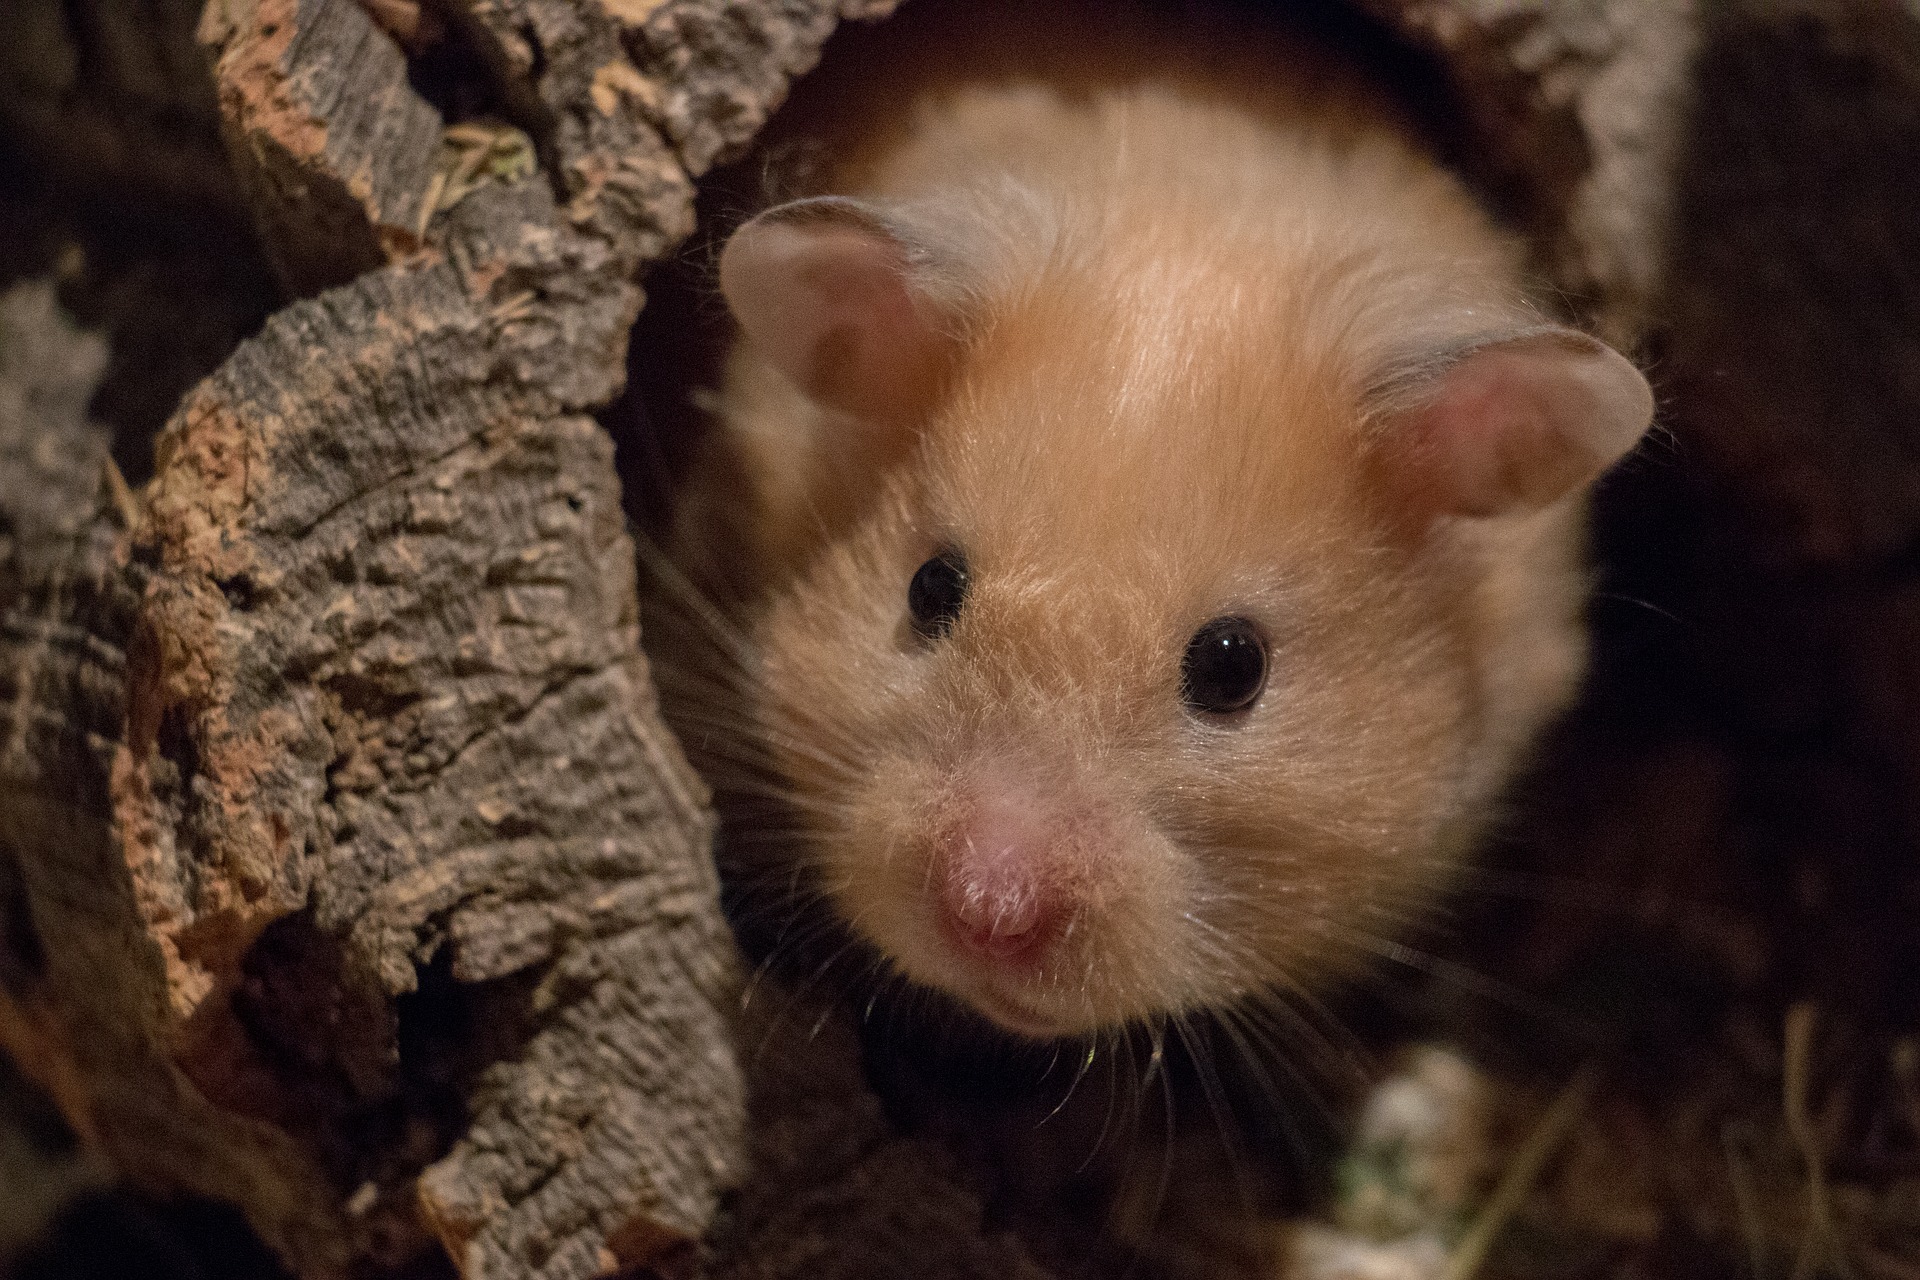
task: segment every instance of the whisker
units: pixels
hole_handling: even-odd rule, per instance
[[[1419,949],[1397,940],[1372,936],[1356,930],[1353,935],[1374,954],[1383,959],[1448,983],[1460,990],[1536,1020],[1587,1042],[1597,1042],[1601,1037],[1599,1028],[1559,1007],[1512,984],[1482,973],[1467,965]]]
[[[1630,918],[1634,908],[1616,892],[1593,880],[1567,876],[1552,876],[1473,866],[1458,868],[1448,890],[1455,893],[1507,898],[1545,905],[1572,907],[1611,917]]]
[[[1070,1100],[1093,1065],[1097,1051],[1097,1038],[1090,1037],[1087,1041],[1085,1054],[1081,1055],[1080,1065],[1058,1103],[1041,1120],[1042,1125],[1057,1116]]]
[[[1251,1208],[1252,1197],[1245,1168],[1239,1156],[1238,1127],[1234,1122],[1233,1110],[1211,1054],[1196,1031],[1184,1017],[1176,1016],[1171,1021],[1192,1062],[1202,1095],[1216,1128],[1224,1155],[1231,1165],[1233,1178],[1244,1208]],[[1169,1132],[1169,1145],[1173,1139]]]
[[[1250,1072],[1271,1104],[1270,1115],[1277,1121],[1292,1159],[1303,1168],[1311,1162],[1313,1148],[1285,1098],[1302,1096],[1324,1124],[1338,1126],[1337,1110],[1321,1090],[1253,1017],[1251,1008],[1230,1006],[1215,1011],[1216,1023],[1240,1053],[1242,1068]],[[1292,1090],[1284,1089],[1267,1068],[1270,1063],[1282,1070],[1294,1084]]]
[[[1104,1145],[1113,1123],[1118,1092],[1115,1067],[1118,1057],[1118,1043],[1107,1056],[1108,1072],[1106,1095],[1107,1106],[1099,1133],[1084,1159],[1075,1171],[1076,1176],[1083,1173],[1090,1167]]]
[[[638,565],[656,582],[665,588],[676,603],[684,609],[683,616],[699,625],[709,639],[746,671],[757,669],[757,657],[743,629],[725,615],[706,593],[702,592],[651,538],[636,529],[632,535]]]
[[[1175,1145],[1175,1108],[1170,1078],[1167,1072],[1159,1073],[1165,1128],[1159,1173],[1150,1202],[1149,1220],[1158,1217],[1165,1202],[1172,1175]],[[1156,1028],[1154,1039],[1154,1050],[1156,1063],[1163,1055],[1163,1046],[1160,1039],[1162,1032]]]
[[[1592,599],[1613,601],[1638,607],[1679,626],[1686,627],[1690,626],[1686,619],[1644,599],[1616,592],[1596,591],[1592,593]]]

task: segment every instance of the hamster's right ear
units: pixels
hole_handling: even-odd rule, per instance
[[[1381,447],[1405,497],[1433,513],[1480,517],[1538,509],[1585,488],[1635,445],[1649,427],[1656,405],[1646,380],[1630,361],[1600,341],[1576,330],[1543,325],[1471,343],[1417,363],[1396,389]]]
[[[875,424],[902,425],[916,421],[930,404],[951,361],[955,342],[930,304],[914,290],[909,248],[874,208],[843,197],[817,197],[775,206],[742,225],[729,239],[719,259],[720,287],[750,346],[813,401]]]

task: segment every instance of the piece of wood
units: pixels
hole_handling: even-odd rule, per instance
[[[129,559],[131,500],[108,461],[106,430],[86,418],[85,405],[107,357],[99,338],[73,332],[58,312],[51,282],[35,282],[0,297],[0,492],[7,495],[0,592],[0,956],[0,1045],[19,1073],[57,1107],[77,1146],[28,1187],[88,1190],[116,1171],[139,1184],[246,1202],[263,1237],[311,1261],[312,1275],[334,1275],[344,1258],[329,1198],[311,1161],[284,1133],[208,1104],[172,1058],[161,954],[136,909],[138,872],[113,821],[111,794],[126,706],[125,670],[134,640],[144,568]]]
[[[359,0],[263,0],[252,5],[211,0],[201,19],[200,38],[215,51],[222,127],[232,165],[282,281],[296,294],[315,293],[419,248],[442,130],[441,114],[410,87],[405,51],[377,25]]]
[[[73,1141],[36,1146],[47,1184],[82,1190],[121,1176],[150,1191],[227,1200],[303,1276],[419,1271],[443,1251],[473,1277],[587,1277],[629,1265],[730,1276],[1037,1275],[1015,1244],[985,1226],[983,1194],[938,1145],[895,1133],[863,1077],[849,1015],[766,985],[737,1018],[737,961],[715,905],[703,794],[656,717],[635,631],[632,566],[606,434],[587,416],[619,392],[644,269],[692,229],[693,178],[741,150],[838,20],[884,12],[886,0],[448,0],[413,24],[405,0],[217,0],[200,24],[218,80],[183,72],[187,4],[31,0],[7,12],[0,95],[7,145],[68,180],[170,200],[246,201],[295,302],[180,406],[145,493],[117,486],[85,407],[100,348],[59,321],[45,289],[0,315],[0,1044],[0,1130],[24,1134],[50,1106]],[[1893,232],[1911,220],[1915,19],[1895,4],[1693,7],[1648,1],[1364,0],[1365,7],[1436,58],[1458,96],[1465,153],[1533,241],[1540,274],[1616,341],[1647,340],[1689,475],[1728,499],[1689,619],[1742,639],[1804,622],[1865,672],[1860,731],[1896,777],[1920,776],[1897,694],[1911,629],[1897,609],[1915,535],[1910,248]],[[1830,667],[1772,640],[1727,663],[1712,695],[1759,723],[1851,714],[1803,688]],[[1836,564],[1856,583],[1837,612],[1792,574]],[[1749,556],[1777,566],[1778,582],[1741,586]],[[232,174],[211,159],[215,103]],[[1701,859],[1697,832],[1666,861]]]
[[[702,1249],[702,1273],[714,1280],[874,1280],[907,1275],[935,1280],[1047,1280],[1010,1233],[985,1229],[979,1194],[961,1173],[953,1155],[935,1142],[898,1135],[866,1082],[851,1013],[763,976],[754,985],[738,1040],[751,1083],[750,1174]]]
[[[9,795],[50,790],[55,777],[70,779],[76,822],[100,830],[105,809],[105,757],[88,723],[112,725],[118,709],[116,669],[121,653],[74,620],[73,595],[114,580],[111,559],[117,533],[103,505],[106,432],[86,418],[86,403],[107,361],[106,345],[96,336],[76,331],[60,316],[51,282],[34,280],[0,294],[0,491],[11,495],[0,540],[0,598],[9,605],[0,621],[0,785]],[[30,1242],[69,1195],[104,1181],[103,1161],[82,1146],[75,1128],[91,1110],[74,1040],[94,1034],[86,1015],[117,999],[86,1001],[95,1008],[68,1009],[71,977],[34,918],[30,884],[45,873],[26,857],[47,833],[15,804],[0,804],[0,1048],[13,1060],[0,1067],[0,1089],[8,1140],[0,1144],[0,1185],[15,1191],[0,1198],[0,1258]]]
[[[151,932],[170,946],[169,992],[188,1069],[216,1094],[228,1086],[229,1000],[247,948],[268,924],[301,910],[339,948],[347,1005],[387,1002],[414,988],[416,968],[442,952],[456,982],[480,983],[540,966],[546,977],[527,995],[530,1038],[480,1078],[465,1135],[420,1184],[425,1217],[469,1275],[592,1276],[697,1237],[733,1167],[741,1091],[726,1039],[732,950],[716,904],[701,791],[655,717],[637,646],[632,562],[605,435],[575,411],[617,381],[620,337],[638,306],[633,257],[567,228],[540,180],[471,195],[446,258],[386,268],[280,314],[185,404],[161,442],[140,540],[156,566],[141,616],[152,643],[132,671],[127,776],[115,799],[122,830],[153,834],[133,855]],[[314,1036],[310,1044],[373,1098],[391,1086],[397,1025],[383,1038]],[[407,1180],[375,1177],[377,1151],[355,1160],[378,1199],[408,1194]],[[155,787],[171,744],[180,785]],[[574,305],[529,305],[542,290]]]
[[[703,792],[658,721],[637,643],[634,572],[606,435],[579,412],[615,393],[639,296],[634,271],[691,229],[687,170],[647,120],[651,95],[623,51],[621,27],[594,4],[529,4],[509,13],[540,43],[537,77],[509,87],[555,171],[481,182],[439,219],[419,138],[439,125],[406,84],[404,60],[358,7],[324,3],[208,11],[228,135],[273,256],[296,291],[358,277],[279,314],[187,399],[161,438],[133,533],[120,521],[99,571],[124,605],[95,758],[97,840],[124,892],[99,904],[140,956],[107,990],[143,992],[145,1072],[84,1063],[79,1114],[103,1090],[166,1081],[201,1133],[143,1179],[238,1202],[267,1241],[304,1275],[333,1275],[414,1210],[468,1275],[582,1277],[691,1254],[722,1189],[742,1176],[743,1088],[733,1040],[734,947],[718,912]],[[468,1121],[446,1148],[368,1136],[365,1119],[408,1091],[403,1001],[433,964],[456,986],[492,991],[513,1026],[463,1090]],[[833,11],[802,9],[731,27],[742,48],[707,47],[765,113],[785,83],[751,54],[770,37],[796,67],[832,26]],[[133,1168],[161,1134],[115,1118],[105,1143],[119,1168]],[[932,1178],[939,1202],[960,1205],[955,1231],[978,1230],[957,1183]],[[96,1021],[81,1030],[88,1051],[115,1047]]]

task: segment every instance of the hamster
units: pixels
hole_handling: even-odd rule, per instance
[[[784,816],[729,841],[738,873],[785,878],[906,983],[942,993],[1020,1038],[1078,1037],[1317,985],[1353,971],[1433,901],[1487,822],[1504,784],[1582,677],[1585,493],[1649,428],[1654,399],[1629,359],[1549,315],[1526,293],[1518,247],[1373,92],[1317,53],[1238,36],[1174,58],[1165,42],[1107,17],[1062,37],[1022,41],[992,23],[1053,21],[975,5],[951,32],[979,57],[944,46],[869,74],[829,121],[824,191],[761,211],[726,239],[717,280],[739,332],[713,400],[720,447],[696,472],[673,539],[692,575],[740,599],[732,676],[681,714],[694,753],[748,768]]]

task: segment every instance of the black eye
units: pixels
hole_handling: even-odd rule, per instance
[[[969,575],[965,560],[957,550],[946,549],[920,566],[911,579],[908,590],[908,603],[915,631],[929,640],[945,635],[956,620],[965,598],[969,583]]]
[[[1189,709],[1219,716],[1233,713],[1251,706],[1261,694],[1267,677],[1267,647],[1259,630],[1247,618],[1223,617],[1208,622],[1197,631],[1187,646],[1182,665],[1182,697]]]

